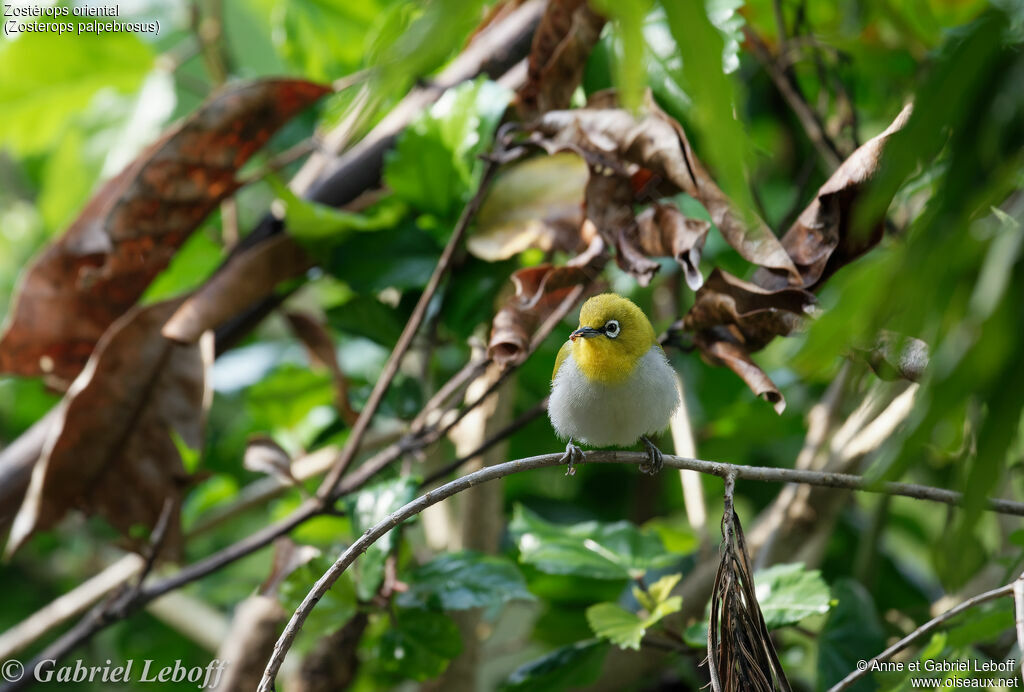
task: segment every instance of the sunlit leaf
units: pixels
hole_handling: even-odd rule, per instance
[[[359,535],[368,530],[414,498],[418,487],[417,479],[407,476],[379,483],[368,487],[353,496],[346,496],[344,503],[346,512],[351,519],[353,534]],[[385,559],[394,550],[397,534],[393,529],[371,545],[357,561],[356,570],[357,591],[361,600],[369,600],[376,592],[382,580]]]
[[[772,629],[798,623],[805,618],[811,615],[827,613],[830,607],[830,597],[828,587],[817,570],[808,570],[800,563],[778,564],[755,573],[756,594],[767,628]]]
[[[604,579],[625,579],[641,576],[649,569],[672,565],[678,557],[667,553],[658,536],[626,522],[604,523],[591,521],[572,525],[560,525],[549,523],[522,506],[517,506],[510,528],[520,551],[520,560],[552,574],[569,574]]]
[[[496,606],[512,600],[530,600],[534,598],[526,588],[525,581],[514,564],[502,558],[466,551],[439,556],[430,562],[414,570],[405,578],[411,589],[398,597],[398,604],[408,607],[431,604],[446,610],[463,610],[472,608]]]
[[[431,213],[441,218],[449,218],[474,189],[474,170],[479,168],[474,156],[489,145],[495,128],[512,94],[497,84],[481,78],[474,82],[468,82],[447,91],[433,106],[410,125],[400,137],[395,150],[386,157],[383,180],[399,198],[421,211]]]

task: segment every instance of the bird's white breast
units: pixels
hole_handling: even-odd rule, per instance
[[[670,417],[679,404],[679,395],[675,383],[675,374],[659,346],[653,346],[640,360],[628,378],[622,383],[609,385],[591,380],[581,372],[570,351],[554,376],[548,408],[549,417],[557,434],[564,439],[568,438],[594,446],[631,446],[643,435],[656,433],[667,427]]]

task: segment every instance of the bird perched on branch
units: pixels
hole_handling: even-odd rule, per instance
[[[655,331],[643,311],[628,299],[610,293],[591,297],[582,307],[579,326],[559,351],[554,368],[548,414],[556,433],[568,442],[564,459],[568,464],[568,475],[575,473],[574,464],[582,459],[582,452],[574,440],[593,446],[630,446],[642,439],[648,454],[648,460],[640,469],[647,473],[656,474],[662,467],[662,454],[648,436],[664,429],[680,402],[674,372],[656,338]]]

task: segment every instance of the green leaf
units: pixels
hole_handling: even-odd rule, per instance
[[[31,33],[25,32],[17,40],[0,42],[0,110],[3,114],[3,126],[0,130],[0,147],[5,147],[20,155],[35,153],[47,148],[63,130],[69,121],[85,108],[100,91],[128,92],[138,88],[153,64],[154,56],[149,46],[134,33],[122,32],[68,36],[47,32]]]
[[[366,51],[368,35],[382,9],[381,4],[372,0],[364,2],[349,2],[345,0],[290,0],[278,5],[273,15],[273,37],[282,55],[290,62],[301,70],[306,78],[317,81],[331,81],[351,72],[360,66]]]
[[[520,560],[550,574],[568,574],[605,579],[627,579],[642,576],[648,569],[665,567],[674,563],[678,557],[667,553],[659,537],[651,532],[644,531],[627,522],[604,523],[593,521],[564,526],[549,523],[522,506],[517,506],[510,526],[510,530],[520,550]]]
[[[200,483],[190,491],[182,509],[182,523],[184,527],[188,528],[206,512],[235,498],[239,491],[238,481],[230,475],[219,473],[211,476]]]
[[[597,639],[591,639],[574,643],[557,649],[542,657],[521,666],[511,673],[500,689],[504,692],[552,692],[585,687],[597,681],[608,649],[607,644]]]
[[[387,288],[406,289],[419,289],[425,286],[434,269],[441,251],[434,237],[407,221],[392,230],[375,233],[361,233],[350,236],[331,249],[329,255],[323,259],[325,267],[332,275],[345,282],[357,293],[375,293]]]
[[[808,616],[827,613],[831,604],[828,587],[818,570],[806,570],[801,563],[775,565],[755,573],[756,595],[767,626],[770,629],[796,624]]]
[[[351,334],[368,338],[381,345],[390,348],[396,343],[406,322],[395,310],[371,296],[355,295],[341,304],[328,308],[327,313],[328,322],[332,328]]]
[[[175,254],[168,267],[158,275],[146,290],[142,301],[148,304],[188,292],[196,288],[216,270],[222,260],[222,248],[211,237],[206,228],[201,229],[190,236]]]
[[[534,596],[528,591],[524,579],[514,564],[503,558],[488,556],[469,551],[442,555],[415,569],[405,580],[410,586],[410,590],[399,595],[397,601],[400,605],[408,607],[435,605],[445,610],[461,610],[480,607],[494,607],[512,600],[534,600]]]
[[[685,629],[682,636],[685,643],[689,646],[695,648],[706,648],[709,628],[707,619],[694,623]]]
[[[817,689],[824,690],[837,683],[856,667],[857,661],[869,659],[884,649],[886,643],[883,629],[870,594],[857,582],[847,579],[840,579],[834,584],[832,593],[837,602],[831,611],[820,634],[817,665],[818,677]],[[857,692],[865,692],[877,689],[877,684],[870,678],[860,680],[851,689]]]
[[[189,446],[177,431],[172,429],[170,432],[170,436],[178,452],[185,470],[189,475],[194,474],[197,470],[202,457],[202,449],[194,449]]]
[[[418,681],[424,681],[435,677],[444,671],[449,661],[462,651],[462,641],[458,628],[454,622],[442,613],[419,609],[397,609],[394,618],[394,626],[385,633],[380,642],[377,660],[385,669]]]
[[[648,587],[647,591],[656,604],[661,604],[670,599],[671,592],[682,578],[681,572],[664,576]]]
[[[357,609],[356,600],[356,590],[349,572],[344,572],[318,602],[316,606],[310,613],[303,627],[307,631],[319,636],[325,636],[336,631],[355,615]],[[295,570],[282,582],[279,592],[279,600],[287,612],[294,612],[299,606],[314,584],[333,564],[333,558],[321,555]]]
[[[346,496],[344,503],[346,512],[351,519],[353,534],[360,535],[412,500],[416,494],[419,481],[415,478],[406,476],[373,485],[366,488],[354,496]],[[396,532],[392,530],[370,546],[356,562],[355,569],[358,596],[362,600],[370,600],[378,589],[383,577],[384,562],[388,554],[395,548]]]
[[[617,63],[616,81],[623,105],[627,108],[634,109],[640,105],[645,79],[645,64],[646,44],[644,34],[644,25],[645,19],[653,4],[652,0],[596,0],[594,4],[595,9],[615,22],[621,45],[621,55]]]
[[[649,587],[645,589],[635,585],[632,590],[634,596],[643,608],[652,612],[669,599],[672,590],[682,577],[681,573],[675,573],[661,578]]]
[[[638,649],[641,640],[645,631],[665,617],[680,610],[682,602],[681,596],[671,596],[671,591],[683,576],[679,573],[663,576],[645,590],[634,586],[633,593],[647,614],[633,614],[614,603],[600,603],[587,609],[587,620],[597,637],[608,639],[621,647]]]
[[[746,130],[733,113],[740,112],[733,80],[725,73],[738,67],[738,61],[727,60],[736,37],[724,38],[719,28],[726,28],[732,35],[743,22],[734,11],[739,4],[732,0],[717,0],[704,7],[698,2],[675,2],[663,0],[661,4],[665,11],[670,29],[682,57],[681,82],[684,90],[692,99],[692,120],[706,149],[706,156],[727,195],[737,203],[742,212],[752,212],[754,204],[746,179],[746,164],[749,147]]]
[[[975,609],[969,612],[962,618],[957,618],[957,624],[948,630],[948,642],[949,646],[956,648],[990,642],[1009,630],[1014,626],[1014,611],[1012,599],[1002,599],[995,602],[987,609]]]
[[[641,641],[646,630],[644,619],[614,603],[599,603],[588,608],[586,612],[587,621],[596,635],[602,639],[606,639],[620,647],[639,650]]]
[[[276,431],[290,431],[298,426],[318,407],[333,407],[335,399],[334,385],[329,375],[292,364],[282,364],[246,391],[246,410],[255,429],[272,433]]]
[[[284,210],[284,223],[289,233],[302,243],[317,249],[322,248],[325,241],[337,242],[353,231],[375,231],[396,226],[406,213],[405,205],[389,195],[362,213],[353,213],[299,198],[275,176],[267,177]]]
[[[495,128],[511,97],[511,92],[495,83],[482,78],[472,82],[466,82],[445,92],[433,106],[414,121],[401,135],[394,151],[387,156],[384,169],[384,180],[398,198],[425,212],[431,213],[443,219],[452,217],[471,194],[475,185],[477,165],[476,154],[489,145]]]
[[[684,514],[673,517],[659,517],[644,523],[644,529],[653,530],[661,539],[668,551],[680,555],[687,555],[696,551],[700,544],[700,540]]]

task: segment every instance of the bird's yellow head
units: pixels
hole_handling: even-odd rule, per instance
[[[586,301],[581,310],[579,328],[571,334],[571,351],[575,362],[583,374],[590,379],[609,384],[622,382],[630,375],[638,362],[657,342],[653,327],[642,310],[631,301],[615,294],[608,293],[595,296]]]

